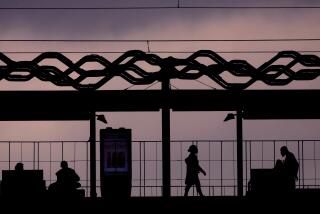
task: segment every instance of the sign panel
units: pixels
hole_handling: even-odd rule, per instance
[[[118,129],[107,128],[100,130],[100,138],[101,172],[101,192],[103,197],[118,197],[129,196],[131,191],[131,164],[131,129],[120,128]]]
[[[126,136],[120,135],[124,133],[119,133],[119,135],[107,135],[105,139],[104,140],[104,146],[103,150],[104,156],[103,164],[104,166],[103,170],[105,175],[111,175],[115,173],[128,173],[129,169],[128,164],[128,156],[129,156],[128,152],[129,148],[128,149],[129,140]]]

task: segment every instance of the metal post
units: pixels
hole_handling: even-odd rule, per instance
[[[242,197],[243,195],[243,151],[242,144],[243,140],[242,129],[242,110],[238,110],[237,113],[237,122],[236,120],[237,126],[237,172],[238,196]]]
[[[171,177],[170,164],[170,109],[168,108],[163,108],[162,111],[162,155],[163,175],[163,197],[170,197],[171,193],[170,191],[171,187],[171,183],[170,181]]]
[[[170,197],[171,193],[171,183],[170,154],[170,108],[168,104],[167,96],[170,90],[170,82],[168,74],[169,70],[164,69],[163,71],[162,82],[162,90],[164,98],[162,108],[162,156],[163,178],[163,185],[162,196],[165,197]],[[170,59],[168,59],[168,64],[170,63]]]
[[[91,198],[96,198],[97,194],[96,196],[96,129],[95,112],[93,111],[91,112],[90,113],[90,194]]]

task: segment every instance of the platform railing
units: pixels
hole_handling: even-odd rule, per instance
[[[198,156],[200,164],[207,172],[207,176],[199,175],[204,195],[209,196],[233,196],[237,194],[236,145],[236,140],[176,140],[171,142],[171,196],[183,196],[184,192],[185,184],[186,165],[184,161],[188,154],[187,150],[189,146],[193,144],[198,146],[199,150]],[[81,184],[86,192],[86,196],[89,196],[90,190],[90,157],[89,142],[85,141],[0,141],[0,170],[14,169],[15,164],[23,161],[25,169],[42,169],[44,172],[44,177],[47,187],[56,180],[55,172],[59,169],[60,161],[64,160],[68,161],[70,167],[74,168],[81,178]],[[282,158],[280,154],[280,148],[285,145],[294,153],[300,165],[297,184],[297,188],[301,189],[320,188],[320,140],[243,140],[244,174],[244,193],[247,189],[247,185],[250,179],[250,170],[257,168],[272,168],[276,160]],[[132,141],[132,188],[131,195],[134,197],[161,196],[162,192],[162,160],[161,141]],[[97,148],[97,191],[99,197],[100,195],[100,161],[99,156],[100,152]],[[195,188],[191,188],[189,195],[197,195]]]

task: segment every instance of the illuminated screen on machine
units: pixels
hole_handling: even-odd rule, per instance
[[[111,136],[104,140],[104,170],[104,174],[107,175],[121,173],[127,173],[128,171],[128,140],[120,137],[115,136]]]

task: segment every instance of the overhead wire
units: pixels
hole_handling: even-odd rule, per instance
[[[53,52],[58,52],[64,54],[122,54],[128,52],[126,51],[55,51]],[[282,50],[273,50],[271,51],[214,51],[215,53],[222,54],[272,54],[280,52]],[[197,51],[198,50],[196,50],[192,51],[148,51],[148,53],[159,54],[191,54]],[[40,54],[47,51],[0,51],[1,53],[6,54]],[[301,53],[320,53],[320,50],[294,50]]]
[[[134,6],[112,7],[0,7],[0,10],[153,10],[174,9],[320,9],[320,6],[184,6],[179,3],[179,5],[175,6]]]
[[[222,42],[287,42],[308,41],[320,41],[320,38],[257,38],[255,39],[0,39],[0,42],[104,42],[108,43],[115,42],[134,43],[167,42]]]

